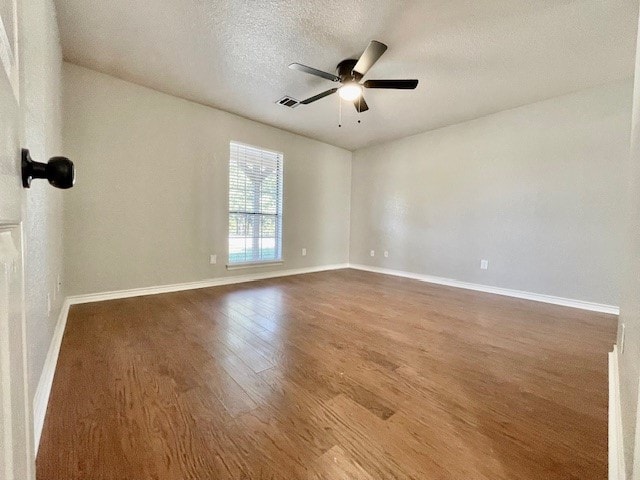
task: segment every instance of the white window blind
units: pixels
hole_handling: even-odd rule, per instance
[[[282,259],[282,215],[283,159],[282,154],[234,142],[230,142],[229,184],[229,265],[278,261]]]

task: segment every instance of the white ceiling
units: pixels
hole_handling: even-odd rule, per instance
[[[417,133],[633,75],[638,0],[290,0],[56,0],[65,59],[158,90],[218,108],[352,150],[364,146]],[[335,86],[332,82],[287,69],[288,63],[299,62],[333,73],[339,60],[357,57],[372,38],[386,43],[390,48],[365,78],[418,78],[421,82],[415,91],[368,90],[365,97],[371,109],[358,117],[352,105],[343,104],[343,128],[338,128],[338,95],[334,95],[307,106],[290,109],[274,103],[286,93],[300,100]]]

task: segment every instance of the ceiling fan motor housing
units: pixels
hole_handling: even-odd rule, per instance
[[[340,79],[341,83],[356,82],[362,79],[363,76],[357,72],[353,71],[353,69],[357,63],[358,60],[354,59],[346,59],[339,63],[336,70],[337,75]]]

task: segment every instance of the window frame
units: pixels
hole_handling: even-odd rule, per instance
[[[275,265],[280,265],[284,263],[283,237],[283,232],[284,176],[284,153],[279,151],[269,149],[239,141],[231,140],[229,143],[229,156],[227,164],[227,210],[226,214],[227,230],[227,261],[226,266],[227,270],[232,270]],[[271,216],[275,218],[276,229],[275,240],[275,248],[276,258],[264,260],[254,260],[238,262],[232,262],[230,254],[230,243],[231,239],[230,218],[231,214],[238,214],[243,212],[231,212],[231,204],[230,200],[231,188],[231,172],[232,150],[234,145],[244,147],[279,156],[279,174],[277,177],[278,185],[278,196],[276,200],[276,214],[264,214],[262,213],[256,214],[262,216]],[[247,212],[244,214],[255,213],[253,212]]]

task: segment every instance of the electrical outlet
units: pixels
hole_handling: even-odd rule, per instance
[[[210,257],[210,264],[212,265],[217,263],[217,255],[215,254],[211,254]]]
[[[480,263],[480,268],[483,270],[487,270],[488,268],[488,260],[484,259],[482,259]]]
[[[621,354],[624,353],[625,339],[625,324],[621,324],[620,343],[620,352]]]
[[[386,249],[384,252],[384,257],[387,258],[389,257],[389,253]]]
[[[48,293],[47,296],[47,313],[50,314],[51,312],[52,305],[51,302],[51,294]]]
[[[370,256],[373,257],[375,256],[375,251],[373,250],[370,251]]]
[[[302,256],[306,256],[307,254],[307,250],[306,248],[302,248],[301,252]]]

